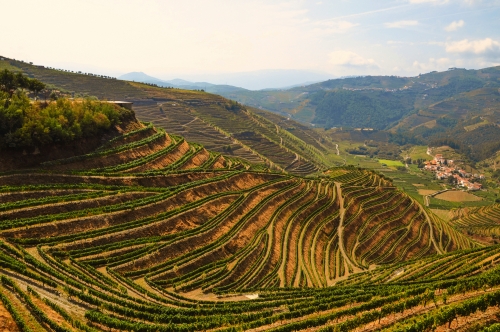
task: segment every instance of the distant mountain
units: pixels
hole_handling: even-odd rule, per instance
[[[190,89],[198,89],[211,86],[213,85],[240,88],[240,89],[257,91],[260,90],[284,90],[296,87],[299,87],[331,79],[331,75],[311,71],[299,70],[258,70],[260,71],[243,72],[220,74],[194,75],[188,75],[184,76],[187,80],[178,78],[170,80],[163,80],[146,74],[141,72],[134,72],[125,74],[119,77],[119,79],[158,84],[161,83],[176,87],[184,87]],[[229,90],[226,87],[223,91]]]
[[[174,79],[172,80],[163,80],[163,82],[169,83],[174,85],[177,86],[186,86],[193,85],[193,82],[188,81],[181,79]]]
[[[245,89],[234,86],[228,85],[219,85],[206,82],[193,82],[181,79],[163,80],[146,74],[142,72],[132,72],[120,76],[119,79],[124,80],[147,83],[154,84],[164,87],[171,87],[183,89],[188,90],[203,90],[210,93],[219,94],[241,91],[248,91]]]
[[[266,89],[287,89],[293,86],[301,86],[313,82],[318,82],[333,78],[332,75],[304,70],[293,70],[275,69],[273,70],[260,70],[256,71],[206,75],[188,76],[184,77],[191,80],[202,80],[211,82],[215,84],[220,84],[236,86],[255,91]]]
[[[143,72],[131,72],[126,74],[125,74],[118,77],[118,79],[123,80],[134,81],[138,82],[151,83],[157,84],[165,82],[162,80],[148,75]]]

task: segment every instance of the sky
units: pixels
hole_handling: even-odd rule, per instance
[[[179,78],[217,83],[226,82],[239,73],[272,70],[294,70],[310,74],[301,76],[297,80],[318,77],[338,77],[356,75],[388,75],[411,76],[435,70],[441,71],[451,67],[474,69],[500,65],[500,0],[325,0],[319,1],[237,0],[45,0],[0,0],[0,8],[7,9],[0,20],[0,55],[52,67],[116,76],[137,70],[162,79]]]

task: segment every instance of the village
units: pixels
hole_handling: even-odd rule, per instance
[[[455,165],[455,161],[453,160],[443,158],[442,154],[436,154],[433,159],[434,160],[424,162],[424,166],[423,169],[427,171],[434,172],[437,179],[442,180],[448,179],[450,184],[455,184],[459,187],[464,188],[470,191],[482,190],[482,184],[478,182],[486,177],[482,174],[475,174],[469,173]]]

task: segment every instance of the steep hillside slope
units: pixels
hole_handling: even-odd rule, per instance
[[[170,133],[184,136],[188,141],[203,144],[210,149],[224,154],[229,157],[233,156],[246,159],[250,162],[265,164],[269,167],[303,175],[312,173],[331,165],[328,156],[333,146],[325,141],[323,137],[309,128],[292,121],[280,117],[280,125],[267,119],[267,114],[271,118],[276,119],[275,115],[259,110],[253,110],[219,96],[203,92],[164,88],[138,83],[124,81],[93,75],[68,72],[28,64],[23,62],[7,59],[0,62],[0,67],[21,71],[31,77],[35,77],[46,83],[51,87],[60,90],[63,94],[79,96],[95,96],[100,99],[117,100],[126,100],[134,102],[138,120],[153,122],[157,127],[163,127]],[[42,93],[42,98],[48,97]]]

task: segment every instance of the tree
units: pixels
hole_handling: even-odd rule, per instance
[[[38,80],[34,79],[30,79],[28,83],[28,89],[34,93],[35,95],[35,99],[36,99],[39,93],[44,89],[45,89],[46,85],[42,82]]]
[[[6,69],[0,72],[0,90],[9,94],[10,97],[12,97],[15,91],[20,88],[23,89],[27,89],[34,92],[36,95],[45,88],[45,84],[38,80],[29,78],[23,75],[21,72],[15,73]]]
[[[4,71],[0,72],[0,90],[5,92],[9,94],[11,98],[14,91],[16,86],[14,73],[6,69]]]

